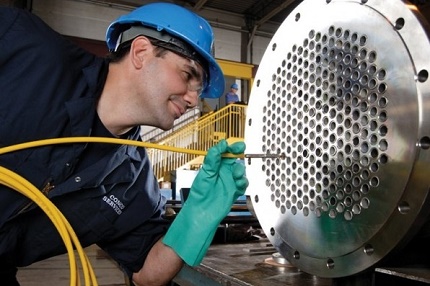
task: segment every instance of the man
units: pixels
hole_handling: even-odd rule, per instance
[[[240,130],[239,130],[241,123],[239,116],[240,109],[235,106],[231,106],[229,110],[230,111],[227,120],[229,137],[239,137],[240,135]],[[237,93],[238,89],[238,85],[234,82],[230,87],[230,91],[225,94],[226,104],[226,105],[239,103],[239,97]]]
[[[71,44],[29,12],[8,8],[0,8],[0,147],[47,138],[84,136],[111,137],[139,140],[139,125],[150,125],[164,129],[171,128],[175,119],[197,104],[198,97],[219,97],[223,91],[224,82],[223,75],[212,54],[213,34],[210,26],[204,19],[181,7],[165,3],[153,3],[141,7],[119,18],[110,25],[107,32],[107,44],[111,52],[108,59],[99,58]],[[244,175],[244,167],[233,159],[221,158],[222,152],[243,153],[245,147],[243,143],[228,145],[223,141],[209,150],[201,170],[193,183],[188,199],[170,227],[163,218],[164,205],[145,150],[133,146],[102,144],[71,144],[46,146],[0,155],[0,165],[21,175],[37,187],[56,205],[69,221],[84,247],[95,243],[115,259],[136,285],[164,285],[173,278],[185,262],[196,266],[206,253],[218,224],[229,211],[236,198],[244,193],[248,183]],[[19,285],[15,277],[17,266],[23,266],[66,252],[61,238],[48,217],[27,198],[4,186],[0,186],[0,273],[3,285]]]
[[[233,83],[230,88],[230,91],[225,95],[226,103],[227,105],[239,102],[239,98],[237,93],[238,89],[238,85],[235,83]]]

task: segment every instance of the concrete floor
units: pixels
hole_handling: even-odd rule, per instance
[[[70,270],[69,266],[68,255],[66,254],[48,259],[18,270],[18,280],[22,286],[57,286],[70,285]],[[126,286],[126,284],[123,273],[117,266],[116,263],[106,256],[104,252],[96,246],[92,246],[85,249],[86,254],[88,256],[97,278],[98,286]],[[79,272],[79,276],[83,278],[83,272]],[[82,279],[81,285],[86,286]],[[77,255],[75,256],[79,259]]]

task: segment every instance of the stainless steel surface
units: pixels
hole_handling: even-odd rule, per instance
[[[259,221],[271,242],[285,258],[304,271],[322,277],[342,277],[355,274],[370,267],[413,236],[429,214],[430,158],[430,87],[428,79],[430,64],[430,48],[427,32],[430,27],[414,6],[400,0],[305,0],[287,17],[269,44],[255,78],[248,107],[245,140],[248,154],[285,154],[285,159],[273,158],[247,161],[247,172],[250,184],[247,192]]]
[[[186,265],[182,268],[181,272],[175,277],[174,282],[182,286],[189,286],[194,285],[198,286],[207,285],[240,286],[268,286],[291,285],[301,285],[328,286],[332,285],[332,279],[326,278],[319,278],[304,272],[293,266],[274,263],[271,254],[273,250],[272,245],[265,240],[251,242],[228,244],[212,244],[205,257],[200,265],[192,268]]]
[[[272,256],[273,261],[279,264],[284,265],[288,265],[291,263],[286,259],[278,252],[275,253],[273,253]]]

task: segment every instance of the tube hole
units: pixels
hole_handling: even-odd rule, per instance
[[[270,233],[273,237],[275,235],[275,231],[273,227],[270,229]]]
[[[398,18],[395,23],[394,27],[396,28],[394,29],[400,30],[404,27],[405,23],[405,22],[404,18]]]
[[[404,201],[400,203],[398,207],[398,211],[402,214],[406,214],[410,211],[410,207],[408,203]]]
[[[374,249],[372,245],[368,244],[364,247],[364,253],[370,256],[371,255],[374,253]]]
[[[418,80],[419,82],[423,82],[427,81],[429,74],[427,70],[421,70],[418,74]]]
[[[333,259],[329,258],[327,261],[327,265],[326,263],[328,269],[334,269],[335,265]]]
[[[425,136],[421,138],[419,142],[419,146],[421,149],[428,150],[430,147],[430,137],[426,136]]]

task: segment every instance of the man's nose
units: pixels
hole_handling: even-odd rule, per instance
[[[187,106],[188,108],[192,108],[196,106],[197,106],[198,103],[199,93],[200,92],[196,91],[188,90],[184,97],[185,101],[187,102]]]

